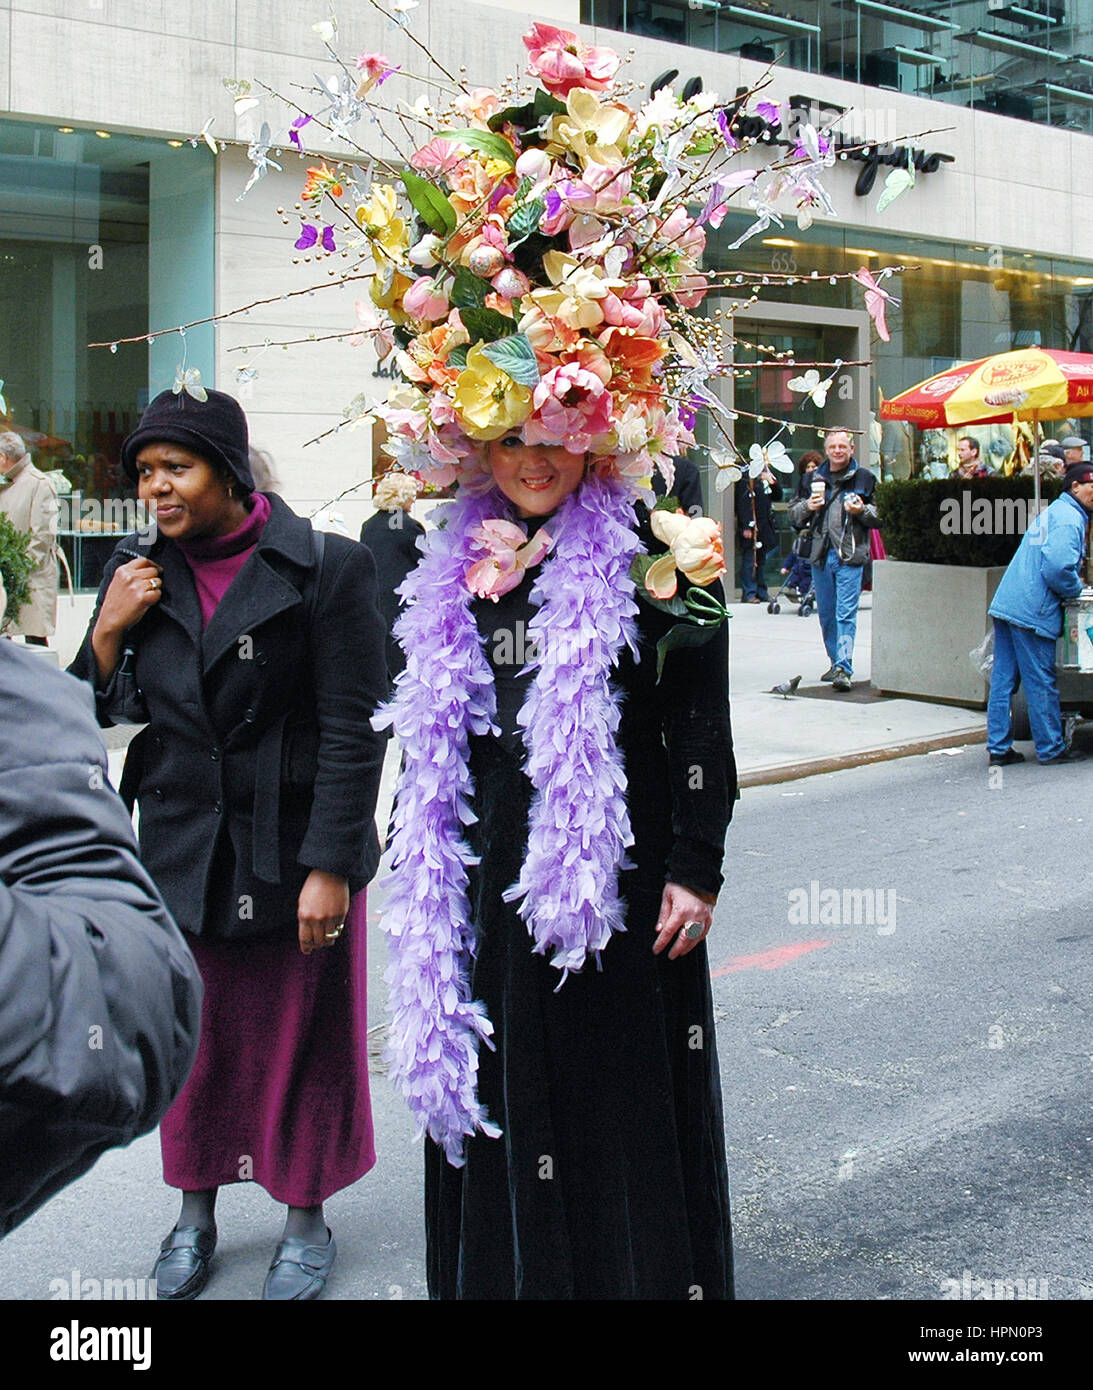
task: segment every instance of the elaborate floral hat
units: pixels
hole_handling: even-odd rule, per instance
[[[671,482],[671,460],[692,443],[692,403],[673,389],[673,372],[693,372],[695,327],[688,313],[700,304],[709,286],[699,267],[707,224],[719,225],[730,190],[753,181],[756,171],[717,175],[727,152],[725,116],[715,97],[698,93],[684,99],[665,86],[637,111],[609,94],[621,60],[612,50],[588,47],[567,31],[537,22],[524,37],[530,73],[542,83],[529,99],[506,104],[506,94],[480,88],[459,96],[441,125],[413,154],[402,182],[418,219],[416,228],[401,214],[394,186],[375,183],[357,218],[376,261],[370,299],[394,323],[395,360],[403,380],[379,409],[390,434],[385,447],[401,467],[437,484],[472,480],[480,470],[481,445],[517,429],[524,440],[596,455],[600,471],[646,484],[658,465]]]

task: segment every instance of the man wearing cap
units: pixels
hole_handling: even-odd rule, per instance
[[[1084,755],[1066,748],[1055,671],[1055,645],[1061,631],[1063,603],[1080,595],[1089,516],[1093,513],[1093,466],[1081,463],[1069,466],[1064,476],[1065,492],[1031,523],[988,609],[994,621],[994,659],[988,706],[988,753],[991,766],[1023,762],[1024,756],[1012,748],[1010,701],[1019,682],[1024,685],[1033,739],[1039,762],[1049,764],[1083,760]]]
[[[1085,462],[1085,442],[1078,436],[1072,435],[1063,438],[1060,443],[1063,450],[1065,463],[1068,468],[1073,464]]]

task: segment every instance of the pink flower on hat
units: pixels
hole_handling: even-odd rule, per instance
[[[597,93],[608,88],[620,62],[619,55],[610,49],[592,47],[579,40],[574,33],[536,22],[528,33],[522,37],[529,54],[528,72],[539,78],[550,94],[565,97],[576,87]]]
[[[536,387],[533,396],[533,414],[524,424],[523,435],[526,444],[563,445],[567,451],[574,454],[587,452],[592,448],[594,439],[607,433],[610,428],[612,397],[601,378],[574,361],[548,371]]]

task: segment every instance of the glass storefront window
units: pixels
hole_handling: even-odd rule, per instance
[[[883,90],[892,90],[1066,128],[1093,133],[1093,7],[1088,0],[834,0],[780,0],[776,7],[765,0],[582,0],[584,22],[812,73],[820,73]]]
[[[1093,352],[1093,263],[1052,259],[1006,248],[895,236],[849,228],[814,225],[806,234],[789,227],[752,239],[735,251],[725,249],[750,225],[750,217],[732,213],[715,233],[709,228],[705,264],[713,270],[730,270],[745,277],[741,298],[758,282],[762,301],[846,309],[863,307],[862,289],[852,281],[838,280],[832,286],[825,277],[900,265],[918,267],[886,285],[902,302],[888,317],[891,341],[872,337],[871,408],[876,409],[881,395],[891,398],[925,378],[964,361],[1034,345],[1080,352]],[[949,440],[920,437],[909,427],[889,423],[872,461],[888,475],[905,475],[944,455]],[[1001,425],[988,431],[993,452],[1002,457],[1012,448],[1012,431]],[[810,275],[815,269],[820,278],[793,287],[777,280],[762,284],[764,274]],[[1088,433],[1088,420],[1052,429],[1055,434]],[[750,427],[742,420],[738,443],[751,437]],[[733,298],[734,287],[730,280],[724,293]]]
[[[152,394],[171,386],[183,346],[176,334],[116,351],[88,349],[88,343],[136,337],[213,313],[214,162],[209,152],[182,144],[109,132],[0,121],[0,370],[8,412],[0,424],[23,435],[38,468],[57,471],[59,488],[75,500],[62,510],[62,537],[80,587],[93,583],[98,549],[90,538],[99,528],[114,529],[102,507],[81,519],[80,499],[118,498],[125,490],[117,471],[118,448]],[[213,338],[211,325],[186,334],[186,364],[199,367],[207,384],[213,381]]]

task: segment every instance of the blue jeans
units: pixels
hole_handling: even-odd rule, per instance
[[[756,563],[756,550],[750,541],[741,541],[741,580],[742,596],[745,600],[755,597],[765,600],[769,598],[768,590],[764,576],[764,568],[767,555],[767,547],[762,547],[758,552],[758,563]]]
[[[1012,744],[1010,710],[1011,697],[1018,684],[1023,684],[1033,739],[1039,761],[1045,762],[1061,753],[1065,746],[1055,668],[1056,642],[996,617],[994,623],[994,655],[987,712],[988,752],[999,756],[1007,752]]]
[[[853,651],[856,633],[856,620],[862,585],[863,568],[841,562],[834,548],[829,548],[823,563],[812,565],[812,579],[824,643],[831,665],[852,674]]]

